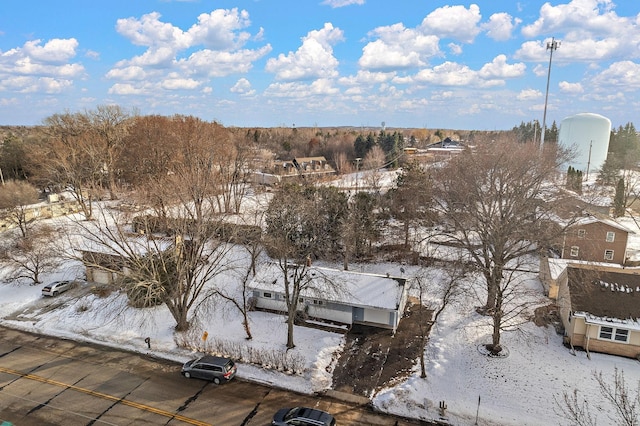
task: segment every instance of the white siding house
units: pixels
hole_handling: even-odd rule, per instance
[[[308,272],[309,282],[301,293],[298,309],[305,312],[310,317],[349,325],[357,323],[391,329],[395,331],[402,316],[406,303],[407,294],[405,286],[405,279],[380,275],[362,273],[311,266]],[[262,267],[249,285],[254,297],[257,308],[286,312],[283,271],[274,263],[269,263]]]

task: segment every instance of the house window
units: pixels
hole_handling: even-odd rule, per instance
[[[584,229],[579,229],[577,233],[579,239],[580,238],[585,238],[586,232],[586,230]]]
[[[613,335],[613,328],[611,327],[607,327],[601,326],[600,329],[599,338],[602,339],[611,340]]]
[[[615,238],[615,232],[609,231],[606,235],[606,242],[614,242]]]
[[[268,298],[272,298],[272,294],[268,292],[264,292],[263,295],[263,297]]]
[[[570,255],[573,257],[577,257],[579,253],[579,247],[577,246],[572,246],[571,248]]]
[[[599,338],[605,340],[613,340],[617,342],[627,343],[629,339],[629,330],[605,326],[600,326]]]
[[[629,335],[629,330],[623,329],[616,329],[615,338],[616,341],[623,342],[628,342]]]
[[[607,260],[613,260],[614,256],[614,251],[612,250],[605,250],[604,259]]]
[[[314,305],[322,305],[325,303],[321,300],[315,300],[313,301]]]

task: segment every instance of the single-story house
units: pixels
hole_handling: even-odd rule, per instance
[[[396,330],[405,308],[407,297],[406,280],[402,278],[310,266],[307,273],[310,280],[301,291],[298,309],[305,312],[309,317],[348,325],[361,324]],[[277,263],[268,263],[260,269],[249,285],[257,308],[287,312],[283,273]]]
[[[583,348],[588,352],[599,352],[635,358],[640,356],[640,287],[640,268],[625,268],[602,270],[592,265],[569,265],[566,271],[566,279],[559,284],[557,304],[565,330],[565,340],[572,348],[579,347]]]
[[[128,254],[116,247],[110,247],[105,243],[97,243],[86,240],[82,248],[79,248],[85,268],[86,279],[90,282],[107,285],[117,283],[130,273],[127,264]],[[150,251],[155,252],[159,252],[171,249],[175,249],[176,245],[175,239],[169,238],[155,238],[151,241],[147,235],[133,235],[126,240],[127,250],[131,253],[135,253],[139,255],[144,255]]]

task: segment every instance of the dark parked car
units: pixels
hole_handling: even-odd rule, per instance
[[[279,426],[299,425],[312,426],[335,426],[336,424],[335,418],[330,414],[324,411],[316,409],[304,407],[296,407],[294,408],[284,408],[279,410],[273,417],[272,425]]]
[[[181,373],[187,378],[198,378],[212,381],[216,384],[224,383],[230,380],[235,376],[237,368],[235,364],[231,359],[208,355],[207,355],[194,359],[187,362],[183,365]]]

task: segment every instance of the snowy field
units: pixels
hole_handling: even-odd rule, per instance
[[[542,328],[529,323],[518,331],[503,333],[502,342],[510,356],[502,358],[489,358],[478,349],[491,341],[491,329],[486,318],[475,313],[474,308],[481,302],[470,294],[446,310],[433,332],[427,347],[427,379],[420,378],[417,364],[413,375],[395,386],[381,391],[374,396],[373,403],[380,410],[415,418],[430,420],[439,418],[439,403],[444,400],[448,422],[455,425],[498,425],[563,425],[569,423],[557,414],[556,400],[576,389],[592,404],[592,412],[598,416],[598,424],[612,424],[593,375],[600,372],[610,380],[616,368],[624,373],[626,382],[634,392],[640,380],[640,366],[636,360],[593,353],[590,360],[583,351],[573,355],[562,344],[562,339],[552,327]],[[4,280],[0,268],[0,322],[6,326],[43,334],[93,342],[165,358],[181,363],[195,356],[197,352],[179,348],[172,318],[164,306],[140,310],[127,307],[125,296],[113,294],[102,299],[88,292],[78,298],[83,287],[53,298],[43,298],[40,292],[45,283],[59,279],[70,279],[83,276],[79,264],[62,264],[56,273],[43,277],[43,284],[33,286]],[[331,374],[345,337],[336,333],[296,327],[294,335],[296,355],[304,359],[304,373],[294,375],[245,364],[239,364],[238,375],[244,378],[308,393],[331,388]],[[284,351],[286,340],[286,324],[283,316],[259,312],[250,312],[250,323],[253,339],[246,342],[239,312],[220,302],[198,316],[192,333],[196,340],[205,331],[212,337],[263,350]],[[370,265],[351,265],[353,271],[399,275],[401,264],[377,263]],[[530,274],[523,283],[542,293],[542,287],[535,274]],[[239,282],[239,278],[231,273],[218,278],[229,286]],[[417,271],[403,264],[404,277],[410,277]],[[640,248],[640,238],[634,235],[630,244]],[[143,341],[150,337],[151,349]],[[340,269],[341,265],[324,265]]]

